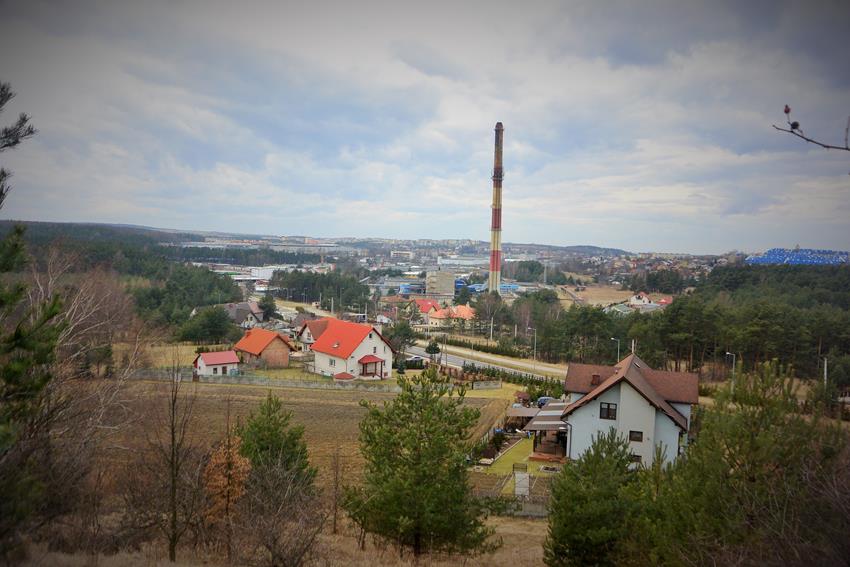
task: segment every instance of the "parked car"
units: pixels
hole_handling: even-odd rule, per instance
[[[541,408],[549,402],[555,400],[555,398],[546,396],[543,396],[538,398],[537,403],[537,408]]]
[[[422,361],[425,359],[423,357],[416,355],[406,358],[407,362],[417,362]]]

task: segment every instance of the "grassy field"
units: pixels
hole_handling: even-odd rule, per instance
[[[148,345],[144,352],[145,362],[148,366],[155,367],[170,367],[176,364],[178,366],[191,366],[197,354],[198,345],[187,343],[175,343],[171,344]],[[115,360],[121,360],[121,357],[130,349],[128,344],[118,343],[113,346],[113,352]],[[225,350],[233,345],[228,344],[223,344],[219,345],[203,345],[209,350]]]

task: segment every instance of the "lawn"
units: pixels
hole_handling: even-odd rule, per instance
[[[540,466],[551,465],[551,463],[541,461],[528,461],[533,449],[533,439],[529,438],[525,438],[520,441],[509,449],[498,458],[491,466],[486,468],[484,472],[491,474],[503,476],[513,473],[513,465],[516,463],[528,463],[528,472],[533,475],[550,475],[551,473],[540,473]]]

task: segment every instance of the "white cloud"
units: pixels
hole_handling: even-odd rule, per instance
[[[41,131],[37,139],[2,157],[16,173],[16,187],[3,213],[14,218],[124,222],[182,228],[324,235],[487,238],[493,123],[501,119],[506,124],[504,240],[611,245],[631,249],[710,251],[770,246],[777,239],[798,239],[817,246],[850,247],[848,156],[814,150],[770,129],[787,101],[810,133],[841,137],[850,88],[823,64],[834,59],[829,43],[813,53],[787,38],[788,15],[799,12],[793,3],[767,19],[732,5],[683,8],[676,3],[638,10],[625,3],[612,15],[590,3],[539,3],[532,9],[512,3],[423,5],[326,3],[184,4],[101,6],[72,11],[37,5],[11,13],[0,25],[0,67],[21,96],[11,111],[31,111]],[[809,34],[824,18],[806,17],[800,34]]]

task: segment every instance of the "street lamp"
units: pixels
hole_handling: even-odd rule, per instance
[[[536,373],[536,351],[537,335],[536,328],[528,327],[527,330],[533,330],[534,332],[534,337],[533,358],[533,369]]]
[[[731,394],[734,395],[735,379],[736,358],[736,354],[729,352],[725,352],[726,357],[731,356],[732,358],[732,363],[731,386]]]
[[[617,362],[619,362],[620,354],[620,339],[612,337],[609,340],[616,341],[617,345]]]

